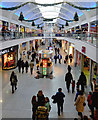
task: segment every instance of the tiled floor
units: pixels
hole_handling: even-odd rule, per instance
[[[27,73],[21,74],[23,73],[18,73],[18,69],[16,67],[15,71],[18,77],[18,87],[17,91],[13,94],[11,92],[11,88],[9,80],[10,75],[12,70],[8,71],[1,71],[0,74],[2,77],[0,80],[2,80],[2,97],[3,101],[2,106],[2,114],[3,118],[31,118],[32,114],[31,109],[31,100],[32,96],[37,94],[38,90],[43,90],[44,95],[49,97],[50,98],[50,102],[52,107],[49,117],[51,118],[73,118],[78,117],[77,112],[74,106],[74,104],[75,92],[73,95],[70,91],[70,93],[67,93],[66,87],[64,79],[65,74],[67,71],[67,65],[63,64],[63,61],[62,64],[57,63],[59,64],[54,65],[54,78],[52,79],[45,79],[47,78],[40,79],[36,79],[34,78],[36,70],[36,68],[34,68],[33,75],[30,75],[30,71],[26,74]],[[54,95],[59,87],[62,87],[65,95],[64,109],[64,113],[59,117],[58,117],[57,112],[57,108],[56,104],[53,104],[52,101],[51,96]],[[78,69],[73,67],[73,63],[72,66],[72,70],[73,78],[77,81],[80,74],[80,73]],[[85,115],[90,115],[88,107],[86,106],[84,111],[83,114]],[[64,56],[64,53],[63,54]]]

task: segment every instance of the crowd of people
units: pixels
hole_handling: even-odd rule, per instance
[[[87,85],[87,80],[85,75],[82,71],[77,82],[73,79],[73,76],[71,72],[72,69],[70,65],[68,65],[68,71],[65,75],[65,76],[66,87],[69,94],[70,90],[70,86],[72,83],[72,93],[74,93],[77,89],[74,101],[74,106],[75,106],[79,116],[80,116],[81,120],[88,120],[88,118],[87,116],[83,116],[84,107],[86,106],[86,99],[84,91],[85,93],[85,88]],[[50,109],[51,111],[51,106],[49,101],[50,101],[48,97],[45,97],[42,90],[39,90],[37,96],[34,95],[32,98],[31,102],[32,104],[32,119],[35,120],[48,120]],[[92,86],[92,92],[89,92],[87,99],[89,109],[91,110],[91,114],[90,116],[93,120],[95,117],[94,110],[96,109],[98,112],[98,90],[96,85]],[[31,75],[32,75],[34,66],[34,61],[36,58],[36,66],[39,62],[39,60],[34,51],[34,49],[33,49],[31,57],[32,58],[29,64],[28,61],[24,62],[21,58],[19,59],[17,64],[19,72],[20,74],[20,72],[24,73],[24,68],[27,74],[28,70],[29,66],[30,66]],[[58,92],[54,95],[52,96],[53,102],[57,104],[58,112],[58,116],[60,116],[63,111],[63,108],[65,95],[62,91],[62,88],[58,88]],[[10,78],[12,89],[12,95],[17,88],[17,84],[18,80],[16,75],[13,70]],[[57,59],[59,59],[59,63],[61,64],[61,61],[62,57],[60,53],[60,48],[55,47],[55,54],[54,58],[55,60],[55,64],[57,63]],[[68,61],[68,55],[65,56],[66,62]],[[70,59],[72,59],[72,55],[70,55]],[[69,61],[72,62],[72,60]],[[74,119],[77,120],[77,118]]]

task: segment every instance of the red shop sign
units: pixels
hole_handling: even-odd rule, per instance
[[[83,45],[82,47],[82,52],[85,53],[86,53],[86,49]]]

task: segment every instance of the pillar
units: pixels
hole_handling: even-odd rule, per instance
[[[18,46],[18,60],[23,56],[20,56],[20,43]]]
[[[92,71],[93,73],[92,68],[93,62],[90,58],[89,65],[89,85],[91,83],[93,75],[92,77]]]
[[[77,54],[76,56],[77,52],[75,48],[74,49],[74,64],[75,68],[77,64],[77,58],[76,60]]]
[[[97,69],[96,80],[97,86],[98,84],[98,62],[97,64]]]
[[[88,22],[88,33],[90,33],[90,22]]]
[[[67,42],[67,53],[69,57],[69,42]]]
[[[84,67],[84,56],[85,55],[81,54],[81,73],[83,71]]]

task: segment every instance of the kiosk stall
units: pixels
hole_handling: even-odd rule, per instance
[[[53,51],[49,50],[43,50],[39,51],[39,60],[40,58],[39,67],[39,74],[40,72],[39,77],[42,78],[45,76],[48,78],[53,78],[53,74],[52,76],[53,72],[53,62],[51,61],[52,57],[52,55]]]

